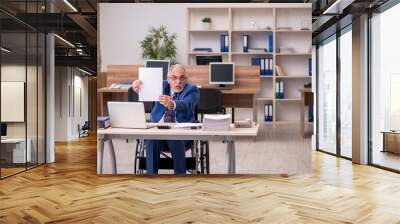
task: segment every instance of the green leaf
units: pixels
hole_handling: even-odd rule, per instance
[[[142,59],[156,59],[160,60],[167,59],[171,60],[171,63],[174,64],[176,63],[176,47],[175,42],[177,38],[177,34],[175,33],[170,35],[166,28],[162,24],[159,28],[151,27],[147,36],[143,40],[139,42],[142,49]]]

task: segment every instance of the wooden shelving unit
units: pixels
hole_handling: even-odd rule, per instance
[[[309,58],[311,58],[312,37],[311,24],[312,10],[310,4],[266,4],[262,7],[224,7],[210,8],[206,7],[194,8],[188,8],[188,25],[187,30],[188,42],[188,64],[196,64],[195,55],[222,55],[223,61],[233,62],[237,65],[251,65],[251,59],[254,57],[269,58],[273,60],[273,74],[269,76],[260,76],[261,84],[260,92],[256,98],[257,116],[258,121],[264,121],[264,104],[273,104],[273,122],[266,123],[294,123],[299,122],[300,112],[300,96],[299,87],[312,81],[309,75]],[[259,52],[255,53],[243,52],[243,35],[249,35],[249,42],[250,48],[268,48],[268,37],[272,32],[273,38],[273,52]],[[275,99],[275,81],[284,81],[284,99]],[[220,34],[228,35],[229,41],[229,52],[220,52]],[[203,30],[201,20],[205,17],[210,17],[212,21],[212,30]],[[288,47],[293,49],[294,53],[281,53],[276,50],[281,47]],[[279,65],[284,70],[285,76],[277,76],[275,65]],[[212,52],[194,52],[190,50],[197,48],[212,48]],[[305,27],[309,29],[304,31]]]

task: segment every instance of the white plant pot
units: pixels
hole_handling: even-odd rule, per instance
[[[211,28],[211,23],[203,22],[203,29],[206,30],[210,30]]]

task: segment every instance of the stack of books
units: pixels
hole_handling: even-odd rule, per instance
[[[230,124],[231,116],[230,114],[218,115],[205,114],[203,120],[203,130],[206,131],[228,131],[230,128]]]
[[[109,116],[98,116],[97,119],[97,127],[103,129],[105,129],[111,126],[111,125],[110,121]]]

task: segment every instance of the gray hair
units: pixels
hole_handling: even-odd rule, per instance
[[[186,76],[187,76],[185,67],[183,65],[179,64],[175,64],[172,68],[170,74],[173,70],[178,69],[184,70],[183,71],[185,75]]]

